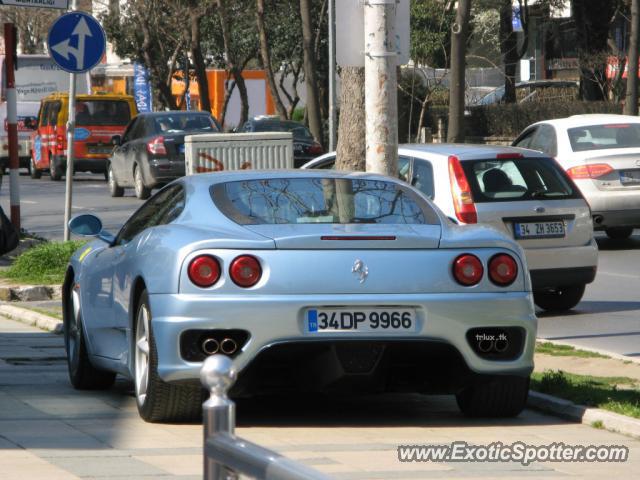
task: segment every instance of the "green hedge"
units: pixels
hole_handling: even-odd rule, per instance
[[[562,118],[574,115],[593,113],[613,113],[618,114],[622,113],[622,105],[611,102],[561,101],[552,103],[546,102],[537,103],[505,104],[474,107],[470,108],[470,115],[466,117],[466,124],[467,136],[478,137],[492,136],[515,137],[526,127],[535,122],[557,118]]]

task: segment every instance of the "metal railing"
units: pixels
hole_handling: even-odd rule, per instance
[[[240,474],[261,480],[329,480],[330,477],[267,449],[235,436],[235,403],[226,395],[237,378],[231,358],[216,353],[205,360],[200,376],[202,384],[210,393],[210,397],[203,405],[204,443],[204,480],[237,480]]]

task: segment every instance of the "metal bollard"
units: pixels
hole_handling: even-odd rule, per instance
[[[201,384],[210,392],[210,397],[203,405],[204,440],[206,445],[207,438],[218,433],[233,434],[235,429],[235,403],[227,397],[227,393],[235,381],[237,372],[233,369],[233,361],[225,355],[215,354],[206,359],[200,373]],[[223,465],[210,459],[205,454],[204,459],[204,480],[228,480],[237,479],[238,476]]]

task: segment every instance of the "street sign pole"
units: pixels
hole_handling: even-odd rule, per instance
[[[63,241],[70,241],[70,233],[69,222],[71,217],[72,203],[72,194],[74,167],[74,141],[75,119],[76,95],[76,74],[72,72],[70,76],[69,102],[68,119],[66,126],[67,130],[67,157],[65,183],[66,184],[65,193],[64,230]],[[72,0],[71,10],[74,11],[78,8],[76,0]]]
[[[59,17],[50,28],[47,43],[51,57],[59,67],[70,73],[69,107],[67,124],[66,173],[66,185],[64,227],[64,241],[70,240],[69,220],[71,216],[72,202],[72,191],[74,167],[74,137],[76,118],[76,74],[88,71],[100,62],[104,53],[106,44],[106,37],[101,25],[94,17],[83,12],[77,12],[77,0],[73,0],[71,7],[73,11]]]
[[[335,28],[335,0],[329,0],[328,7],[329,49],[329,151],[335,151],[337,142],[336,127],[336,88],[335,65],[336,61],[335,38],[336,29]]]
[[[15,59],[13,54],[16,50],[16,37],[15,26],[11,23],[4,23],[4,30],[6,73],[7,130],[8,135],[10,182],[10,213],[11,221],[17,231],[20,231],[21,223],[19,185],[19,168],[18,147],[17,124],[17,99],[15,85]]]

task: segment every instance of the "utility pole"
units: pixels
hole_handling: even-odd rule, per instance
[[[469,21],[471,0],[458,0],[458,4],[455,23],[451,26],[451,50],[450,91],[449,116],[447,142],[463,142],[465,137],[464,128],[465,84],[465,69],[466,43]]]
[[[624,114],[638,116],[638,81],[640,29],[640,0],[632,0],[631,7],[631,27],[627,61],[628,69],[624,110]]]
[[[10,212],[11,222],[19,233],[21,226],[19,183],[19,164],[18,147],[17,124],[17,99],[15,85],[15,71],[17,58],[14,55],[17,49],[16,40],[17,42],[16,27],[11,23],[4,23],[5,56],[6,76],[7,128],[9,151],[10,189]]]
[[[335,20],[335,0],[328,0],[328,26],[329,42],[328,46],[329,50],[329,146],[328,151],[335,151],[337,142],[336,141],[336,86],[335,67],[336,61],[335,38],[336,33]]]
[[[67,131],[67,164],[66,162],[65,193],[64,232],[63,241],[70,241],[70,236],[69,221],[70,221],[72,206],[72,194],[74,163],[74,142],[75,120],[76,94],[76,73],[70,73],[69,105],[68,120],[66,125]],[[72,0],[71,7],[71,11],[77,11],[77,0]]]
[[[397,108],[397,76],[396,69],[398,61],[395,27],[397,0],[366,0],[364,7],[365,61],[365,98],[366,120],[366,171],[384,174],[397,177],[398,151]]]

